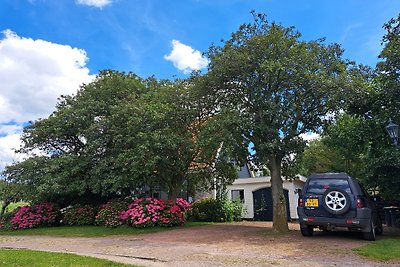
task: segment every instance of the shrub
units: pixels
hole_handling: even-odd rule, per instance
[[[127,210],[121,212],[120,218],[127,221],[126,222],[130,225],[143,228],[147,227],[162,226],[170,226],[183,225],[186,221],[185,215],[187,211],[190,207],[189,203],[182,199],[177,199],[175,203],[169,200],[160,200],[152,198],[139,198],[129,205]]]
[[[204,199],[194,202],[192,206],[192,211],[191,220],[198,221],[215,222],[238,221],[242,219],[243,204],[239,201],[235,201],[233,202],[229,200],[223,201],[218,200],[211,198],[204,198]]]
[[[94,223],[97,210],[95,207],[88,205],[75,205],[73,206],[67,207],[66,209],[62,211],[63,215],[62,223],[66,225],[75,225],[79,226],[86,225],[93,225]]]
[[[25,206],[17,208],[11,222],[13,229],[24,229],[37,227],[42,226],[48,226],[53,225],[59,222],[59,211],[55,208],[53,204],[48,202],[44,202],[39,204],[31,206]]]
[[[225,221],[229,221],[230,222],[234,221],[238,221],[242,220],[243,207],[243,203],[239,200],[234,201],[226,200],[227,201],[223,202],[223,208]]]
[[[225,221],[225,216],[223,207],[223,203],[212,198],[205,198],[200,200],[193,203],[192,208],[192,220],[196,221],[213,222],[221,222]]]
[[[125,199],[114,199],[101,206],[100,209],[95,218],[95,224],[100,225],[102,225],[108,227],[115,227],[123,224],[124,220],[120,218],[120,216],[121,212],[128,209],[129,202]]]
[[[7,213],[6,213],[1,216],[0,217],[0,230],[12,230],[13,227],[12,226],[11,221],[13,217],[15,212],[9,212]]]

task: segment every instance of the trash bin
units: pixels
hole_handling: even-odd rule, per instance
[[[385,218],[386,224],[388,227],[392,227],[395,222],[395,219],[396,215],[394,214],[396,210],[399,210],[399,207],[391,206],[387,207],[384,207],[383,209],[385,214]],[[393,215],[392,213],[393,210]]]
[[[393,227],[400,227],[400,208],[394,208],[390,210],[391,216],[391,222]]]

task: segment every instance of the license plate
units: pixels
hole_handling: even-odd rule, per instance
[[[308,207],[318,207],[319,203],[318,202],[318,198],[308,198],[306,201],[305,206]]]

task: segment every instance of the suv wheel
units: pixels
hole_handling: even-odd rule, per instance
[[[383,234],[383,230],[382,221],[379,219],[378,218],[377,225],[375,231],[376,235],[381,235]]]
[[[301,233],[304,236],[312,236],[313,234],[313,230],[315,229],[311,226],[305,226],[307,227],[302,228],[304,227],[300,227]]]
[[[375,227],[371,218],[370,226],[370,230],[368,232],[364,232],[363,235],[364,239],[370,241],[375,241],[376,234],[375,233]]]
[[[345,213],[349,210],[350,206],[350,198],[348,194],[343,190],[339,189],[330,189],[326,190],[322,197],[323,199],[322,203],[325,209],[330,213],[336,215],[340,215]]]

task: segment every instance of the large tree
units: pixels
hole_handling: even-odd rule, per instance
[[[138,99],[147,92],[146,81],[133,74],[127,74],[111,71],[101,71],[93,82],[82,85],[76,96],[61,96],[56,109],[49,117],[32,122],[29,126],[25,127],[22,136],[22,145],[20,152],[30,155],[28,159],[10,167],[7,171],[22,182],[29,181],[35,187],[36,191],[31,198],[65,199],[65,201],[78,200],[79,195],[90,200],[114,196],[118,190],[123,193],[132,187],[132,181],[117,189],[110,187],[105,181],[115,181],[121,178],[118,173],[94,173],[98,162],[110,155],[111,140],[104,138],[103,133],[108,130],[104,127],[104,119],[110,116],[111,110],[128,97],[132,99]]]
[[[229,110],[240,116],[243,130],[242,135],[247,141],[251,142],[253,151],[252,155],[254,160],[261,164],[265,164],[270,169],[273,205],[273,227],[275,231],[288,231],[285,199],[283,193],[282,168],[284,162],[289,162],[292,154],[302,151],[305,145],[301,135],[310,132],[319,132],[325,120],[329,119],[340,106],[341,101],[349,88],[348,84],[347,65],[341,58],[343,51],[338,44],[332,44],[326,45],[322,39],[314,41],[304,41],[299,33],[292,27],[287,28],[275,23],[269,23],[264,14],[257,14],[253,12],[254,22],[242,25],[222,46],[212,46],[209,50],[208,55],[210,59],[209,71],[207,75],[209,81],[204,90],[205,94],[214,95],[218,100],[215,110]]]
[[[66,205],[73,201],[102,201],[106,198],[138,194],[145,188],[168,192],[171,199],[181,196],[183,189],[187,190],[201,183],[212,185],[210,180],[219,168],[233,168],[232,164],[222,163],[217,166],[213,163],[224,141],[223,152],[228,150],[230,142],[224,137],[230,132],[216,128],[217,122],[222,115],[214,116],[204,107],[209,102],[198,99],[191,89],[201,77],[193,77],[187,80],[159,81],[154,78],[143,79],[131,73],[127,74],[113,71],[102,71],[93,82],[82,86],[75,96],[62,96],[56,109],[49,117],[35,121],[25,128],[22,137],[23,146],[20,151],[32,155],[28,159],[7,168],[6,174],[22,183],[28,183],[35,189],[31,195],[31,200],[40,199],[56,200]]]
[[[362,67],[353,70],[353,77],[357,77],[358,86],[356,92],[350,99],[344,110],[346,113],[339,117],[325,132],[324,145],[337,152],[347,163],[341,167],[337,166],[339,171],[346,171],[361,181],[369,189],[387,199],[400,198],[400,150],[396,149],[391,145],[391,141],[385,130],[389,117],[395,121],[400,122],[400,32],[400,16],[385,23],[383,28],[387,31],[382,40],[383,48],[379,56],[380,60],[375,71],[370,68]],[[326,159],[316,159],[315,165],[317,165]],[[323,146],[319,149],[316,153],[323,151]]]

